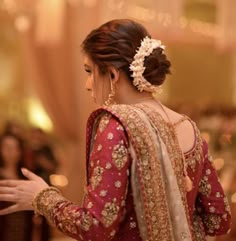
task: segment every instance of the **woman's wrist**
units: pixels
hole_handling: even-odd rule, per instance
[[[35,196],[32,202],[32,206],[34,210],[35,214],[40,215],[45,215],[47,212],[46,207],[51,206],[50,204],[52,204],[54,198],[52,197],[55,197],[55,200],[58,200],[58,194],[61,198],[65,199],[61,196],[61,194],[60,190],[55,187],[51,186],[46,188],[45,188],[35,195]]]

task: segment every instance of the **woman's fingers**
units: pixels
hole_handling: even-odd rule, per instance
[[[32,210],[32,201],[36,194],[42,190],[48,187],[47,183],[43,181],[43,179],[26,169],[24,168],[23,167],[22,172],[29,180],[1,180],[0,183],[0,201],[6,201],[14,203],[13,205],[2,210],[0,210],[0,215],[2,215],[18,211],[25,210]]]
[[[22,168],[21,170],[24,176],[30,180],[31,180],[37,181],[41,178],[35,174],[27,169],[26,168]]]
[[[0,194],[13,194],[14,193],[14,189],[10,187],[0,187]]]
[[[20,180],[0,180],[0,191],[1,189],[1,188],[5,186],[6,187],[14,187],[18,186],[20,182],[23,182]]]
[[[3,201],[12,202],[16,202],[17,200],[16,201],[16,196],[11,194],[0,194],[0,200]]]
[[[19,209],[17,204],[14,204],[4,209],[0,210],[0,215],[4,215],[12,213],[18,211],[22,210],[20,209]]]

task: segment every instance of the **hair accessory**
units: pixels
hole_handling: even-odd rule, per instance
[[[159,48],[165,49],[165,48],[164,44],[163,46],[160,40],[153,39],[147,36],[141,41],[141,45],[136,52],[135,57],[134,55],[134,60],[130,65],[129,69],[133,72],[131,76],[133,77],[133,85],[137,87],[137,88],[140,92],[145,91],[154,93],[155,92],[159,92],[160,88],[160,86],[153,85],[146,80],[143,76],[143,74],[145,70],[144,63],[145,57],[149,56],[153,51],[154,49]]]

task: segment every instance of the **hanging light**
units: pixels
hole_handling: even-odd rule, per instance
[[[15,26],[17,30],[21,32],[25,32],[29,30],[31,26],[31,23],[29,18],[25,15],[21,15],[17,17],[16,16],[15,22]]]
[[[43,129],[44,130],[48,132],[51,132],[53,129],[53,124],[51,120],[45,111],[39,100],[35,99],[36,98],[32,98],[28,100],[27,104],[28,104],[27,106],[29,114],[29,120],[32,125]]]
[[[9,13],[14,19],[14,25],[17,30],[21,32],[24,32],[29,30],[32,24],[32,19],[34,16],[35,4],[36,4],[38,0],[33,0],[35,1],[29,0],[3,0],[1,5],[1,9]]]
[[[222,158],[218,158],[214,160],[213,159],[213,164],[215,168],[217,171],[223,168],[225,163],[224,159]]]
[[[50,183],[55,186],[59,187],[63,187],[67,186],[69,182],[68,183],[68,178],[66,176],[59,174],[53,174],[49,177],[50,179]]]

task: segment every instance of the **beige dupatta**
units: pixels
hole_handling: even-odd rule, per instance
[[[192,241],[190,226],[188,218],[188,209],[186,203],[186,195],[183,183],[183,171],[181,161],[182,155],[178,156],[178,152],[173,149],[171,137],[168,132],[160,125],[160,121],[157,117],[157,113],[150,112],[146,112],[144,108],[140,106],[120,105],[115,105],[103,108],[116,116],[122,123],[129,137],[130,143],[130,152],[132,157],[131,180],[132,189],[139,228],[143,241]],[[170,139],[169,148],[164,142],[164,136]]]

